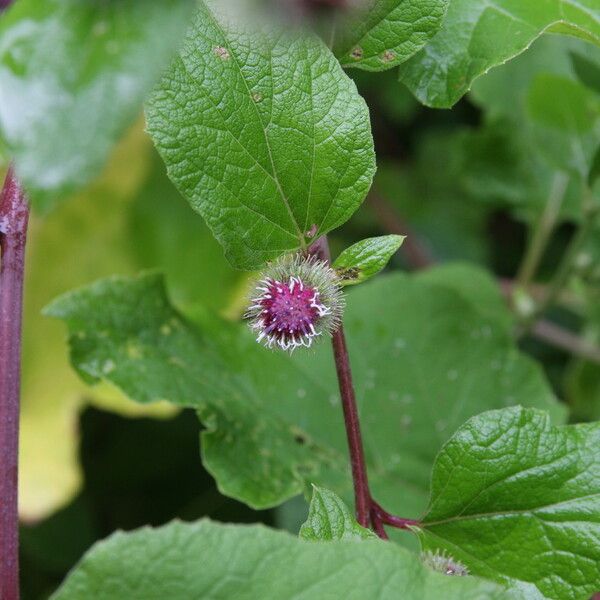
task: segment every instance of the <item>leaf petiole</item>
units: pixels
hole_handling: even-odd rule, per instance
[[[345,426],[349,450],[355,500],[356,521],[363,527],[371,527],[380,538],[388,539],[383,525],[388,525],[401,529],[407,529],[420,523],[417,521],[403,518],[392,515],[383,509],[372,497],[369,486],[367,469],[362,440],[359,417],[352,378],[351,367],[342,323],[332,336],[332,345],[344,417]],[[330,254],[326,236],[321,236],[309,249],[309,253],[330,264]]]

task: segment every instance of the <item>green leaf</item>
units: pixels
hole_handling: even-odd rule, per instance
[[[266,32],[252,34],[230,24],[203,7],[186,39],[185,46],[147,105],[148,129],[167,166],[170,177],[195,210],[201,213],[235,267],[253,268],[288,251],[307,246],[310,240],[339,226],[358,208],[369,188],[374,173],[375,163],[368,111],[353,82],[345,74],[327,47],[315,38]]]
[[[165,398],[176,404],[195,407],[206,429],[202,434],[203,463],[216,478],[222,491],[255,507],[272,506],[308,489],[310,483],[325,485],[350,502],[352,491],[348,470],[347,447],[330,344],[322,344],[312,353],[289,355],[266,350],[254,341],[245,327],[217,325],[214,319],[194,325],[182,318],[169,304],[158,276],[150,276],[108,279],[58,298],[46,311],[68,322],[73,365],[87,378],[108,380],[140,403]],[[479,296],[471,301],[469,291],[460,294],[446,286],[397,273],[379,277],[349,292],[345,320],[348,343],[372,484],[376,498],[389,510],[415,516],[425,508],[429,486],[429,470],[440,447],[465,420],[481,411],[519,403],[551,410],[558,420],[563,414],[537,365],[516,349],[506,319],[479,309]]]
[[[600,178],[600,148],[598,148],[594,155],[592,159],[587,182],[590,188],[595,188],[594,187]]]
[[[301,538],[311,541],[325,541],[356,539],[360,540],[378,538],[372,531],[359,525],[347,506],[339,496],[327,489],[313,486],[313,493],[307,520],[302,526],[299,533]]]
[[[176,305],[191,310],[199,303],[221,311],[232,311],[232,301],[245,281],[245,274],[230,268],[218,244],[202,220],[179,195],[164,173],[162,162],[153,150],[141,122],[118,144],[102,177],[82,192],[71,197],[43,217],[35,213],[31,216],[28,234],[23,329],[22,386],[20,441],[20,514],[26,521],[38,521],[66,503],[80,488],[81,476],[78,460],[79,433],[76,426],[78,415],[88,403],[132,417],[143,415],[172,415],[175,407],[166,404],[151,406],[134,403],[113,387],[106,385],[91,390],[82,383],[69,365],[63,325],[40,315],[42,308],[53,298],[74,287],[115,272],[134,274],[143,268],[160,267],[165,273],[168,289]]]
[[[23,0],[15,3],[1,18],[0,33],[0,135],[34,204],[44,210],[98,175],[106,161],[113,145],[140,113],[143,99],[167,62],[188,22],[194,3],[190,0],[126,0],[115,2],[82,2],[78,0]]]
[[[571,420],[575,422],[584,421],[600,421],[600,364],[581,358],[573,357],[566,370],[564,380],[564,387],[565,399],[569,406]],[[596,232],[596,236],[592,236],[587,250],[591,267],[596,270],[595,277],[584,289],[585,291],[583,297],[587,310],[585,312],[586,324],[579,334],[584,344],[597,348],[600,346],[600,322],[598,312],[598,283],[600,272],[597,266],[597,258],[600,254],[600,232]]]
[[[514,319],[512,312],[506,310],[506,299],[499,294],[500,284],[489,271],[481,269],[474,269],[471,264],[455,262],[441,265],[434,269],[428,269],[419,275],[420,281],[450,289],[462,296],[465,301],[475,304],[480,312],[487,315],[490,319],[502,323],[503,328],[508,331],[513,325]]]
[[[561,195],[559,219],[580,220],[582,215],[581,204],[581,186],[575,177],[570,177],[554,164],[545,159],[545,150],[537,146],[533,138],[532,121],[524,119],[518,123],[501,118],[491,120],[478,130],[464,132],[458,151],[462,159],[460,178],[466,196],[477,202],[489,207],[509,208],[518,220],[529,222],[538,220],[551,195],[556,195],[556,188],[562,189],[566,181],[566,190]]]
[[[569,78],[574,81],[579,81],[573,56],[585,53],[596,64],[600,59],[600,48],[578,39],[565,36],[546,35],[539,38],[524,52],[513,59],[491,70],[474,82],[469,97],[481,108],[485,111],[486,119],[501,117],[508,120],[519,121],[526,119],[527,103],[527,96],[535,78],[542,74],[550,74]]]
[[[155,151],[148,165],[148,174],[126,217],[128,222],[129,249],[139,268],[157,268],[165,273],[168,289],[176,306],[193,311],[199,305],[237,318],[245,308],[241,303],[246,301],[247,274],[233,269],[226,260],[222,250],[199,215],[193,211],[177,191],[166,175],[163,162]]]
[[[565,394],[569,404],[572,419],[576,421],[595,421],[600,419],[600,366],[596,363],[583,360],[574,360],[569,366],[566,376],[565,389]],[[597,345],[597,338],[594,343]]]
[[[461,133],[435,131],[420,135],[413,162],[383,162],[379,165],[374,184],[374,197],[378,194],[401,214],[424,244],[425,248],[435,261],[466,260],[485,263],[488,251],[489,237],[486,231],[486,209],[479,203],[470,201],[462,185],[460,162],[462,147]],[[446,209],[452,205],[452,212]],[[460,236],[456,235],[457,230],[461,232]]]
[[[560,426],[552,426],[546,414],[536,410],[515,407],[486,413],[473,418],[461,428],[443,448],[434,464],[430,505],[420,534],[425,548],[446,550],[456,559],[467,565],[472,573],[521,587],[528,597],[560,600],[588,598],[600,588],[600,463],[598,449],[600,442],[600,424]]]
[[[575,51],[571,53],[572,68],[577,76],[578,80],[588,88],[600,94],[600,66],[597,60],[593,60],[582,53]]]
[[[462,0],[451,0],[449,8],[441,29],[422,50],[400,67],[400,78],[423,103],[429,106],[444,108],[452,106],[468,91],[473,81],[491,68],[501,64],[521,53],[537,38],[546,31],[569,34],[600,45],[600,16],[596,1],[550,0],[546,2],[527,0],[516,2],[509,0],[498,0],[494,5],[482,1]]]
[[[529,50],[506,64],[491,71],[475,83],[471,96],[486,113],[485,126],[468,136],[464,148],[464,165],[462,178],[470,195],[475,199],[501,207],[510,207],[517,218],[530,222],[538,220],[551,195],[556,195],[556,182],[567,177],[568,183],[560,206],[559,219],[580,222],[585,218],[582,208],[583,204],[585,179],[591,168],[594,149],[598,144],[592,131],[595,125],[598,99],[578,81],[573,55],[584,51],[595,64],[600,64],[600,49],[579,40],[557,36],[545,36],[535,42]]]
[[[579,83],[560,76],[542,74],[535,78],[529,92],[527,100],[528,113],[533,122],[536,144],[556,168],[576,173],[583,181],[587,180],[595,153],[600,144],[597,132],[600,127],[600,97]]]
[[[337,22],[333,24],[335,37],[334,52],[344,67],[356,67],[370,71],[381,71],[396,66],[414,55],[439,30],[448,4],[448,0],[374,0],[365,7],[358,7],[349,15],[345,12],[337,17]]]
[[[343,251],[334,262],[333,266],[340,278],[342,285],[352,285],[360,283],[374,276],[384,268],[390,259],[403,243],[405,236],[397,235],[388,235],[366,239],[354,244]]]
[[[416,598],[420,600],[506,600],[510,594],[495,584],[472,577],[448,577],[426,569],[413,554],[395,545],[376,540],[362,542],[346,541],[309,544],[290,535],[260,526],[224,525],[204,520],[194,524],[175,522],[157,529],[144,528],[131,533],[118,532],[94,547],[70,574],[65,582],[53,596],[53,600],[79,600],[84,597],[99,600],[122,600],[134,598],[168,598],[172,600],[188,600],[192,598],[210,598],[216,600],[271,598],[285,600],[302,597],[395,600],[399,597]]]

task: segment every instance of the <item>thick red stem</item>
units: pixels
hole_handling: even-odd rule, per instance
[[[358,523],[365,527],[369,527],[371,519],[371,499],[368,482],[367,472],[361,435],[359,418],[352,379],[350,363],[342,323],[332,336],[332,345],[343,411],[350,457],[351,468],[354,488],[356,516]],[[327,239],[324,235],[312,245],[308,252],[326,262],[330,263],[330,254]]]
[[[365,460],[360,429],[359,417],[352,380],[349,358],[346,345],[343,326],[339,326],[332,338],[333,351],[343,410],[354,486],[356,516],[358,523],[365,527],[369,527],[370,519],[371,501]]]
[[[26,236],[29,210],[22,190],[11,167],[7,174],[0,198],[0,411],[0,596],[1,600],[17,600],[19,596],[18,526],[18,458],[21,338],[22,298]]]
[[[420,525],[418,521],[403,518],[392,515],[383,509],[372,498],[369,487],[367,471],[361,434],[359,416],[352,379],[350,362],[346,344],[343,324],[332,335],[332,344],[336,370],[340,392],[349,451],[354,490],[356,518],[359,524],[365,527],[371,526],[377,535],[383,539],[389,539],[383,525],[385,524],[402,529]],[[324,235],[313,243],[308,252],[326,262],[330,263],[330,255],[327,239]]]

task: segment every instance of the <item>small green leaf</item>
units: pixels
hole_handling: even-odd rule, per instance
[[[535,0],[525,0],[518,2],[511,0],[499,0],[492,4],[483,1],[463,0],[451,0],[449,8],[441,29],[420,52],[400,66],[400,80],[404,82],[420,101],[429,106],[447,108],[456,103],[469,89],[473,81],[491,68],[501,64],[526,50],[533,41],[546,31],[569,34],[600,45],[600,14],[595,0],[553,0],[542,2]]]
[[[351,285],[360,283],[374,276],[384,268],[390,259],[403,243],[405,236],[395,235],[387,235],[363,240],[351,246],[343,251],[332,265],[340,278],[341,285]]]
[[[315,486],[313,486],[313,493],[307,520],[302,526],[299,533],[301,538],[311,541],[324,541],[354,539],[372,539],[377,537],[372,531],[359,525],[346,505],[339,496],[329,490]]]
[[[444,550],[469,567],[471,573],[520,587],[527,592],[527,597],[563,600],[588,598],[600,588],[600,423],[554,427],[544,412],[516,407],[485,413],[473,418],[457,431],[439,453],[433,469],[430,505],[420,535],[425,548]]]
[[[449,0],[376,0],[367,4],[367,8],[359,6],[349,15],[346,11],[337,17],[337,21],[334,25],[334,52],[344,67],[356,67],[370,71],[380,71],[391,68],[403,62],[420,50],[425,44],[440,28]]]
[[[76,0],[18,0],[0,19],[0,135],[34,204],[46,210],[55,202],[87,183],[100,172],[114,144],[140,113],[145,95],[155,82],[179,41],[194,7],[192,0],[125,0],[105,2],[91,2]]]
[[[243,600],[266,599],[289,600],[301,598],[367,600],[396,600],[400,598],[428,600],[507,600],[513,596],[497,584],[473,577],[448,577],[425,568],[416,556],[396,545],[375,540],[361,542],[343,541],[310,544],[289,534],[259,526],[225,525],[207,521],[192,523],[174,522],[157,529],[145,528],[129,533],[120,532],[95,545],[84,557],[53,596],[52,600],[121,600],[157,598],[173,600],[207,599],[218,600]]]
[[[203,5],[178,57],[147,104],[148,129],[166,164],[169,176],[194,209],[201,213],[233,265],[240,268],[256,268],[286,252],[307,246],[311,240],[343,224],[361,204],[370,186],[375,168],[374,152],[367,107],[329,49],[319,40],[309,35],[248,31],[222,18]]]

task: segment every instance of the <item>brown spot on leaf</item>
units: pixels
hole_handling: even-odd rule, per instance
[[[230,58],[230,54],[228,50],[224,47],[220,46],[218,46],[214,48],[214,52],[216,56],[224,60],[228,60]]]
[[[343,281],[348,281],[353,280],[358,278],[360,272],[359,268],[355,267],[347,268],[337,270],[337,274],[339,278]]]
[[[358,60],[362,59],[363,55],[363,49],[359,46],[357,46],[350,52],[350,56],[355,60]]]
[[[381,60],[384,62],[389,62],[393,61],[396,57],[396,53],[394,51],[390,50],[386,50],[381,56]]]

